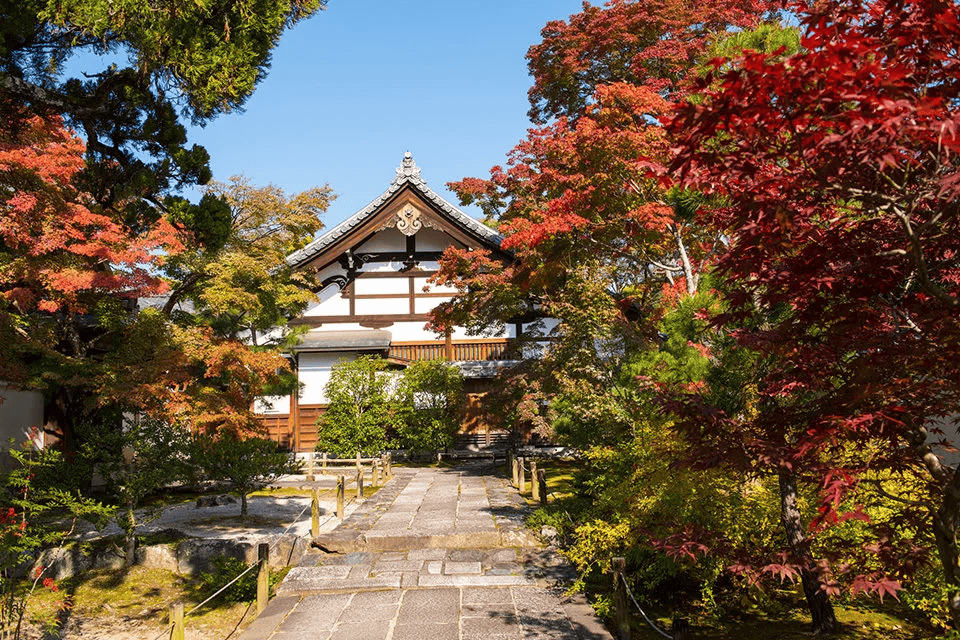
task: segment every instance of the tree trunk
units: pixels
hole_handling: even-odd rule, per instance
[[[241,517],[245,518],[248,514],[248,510],[247,493],[242,491],[240,495],[241,499]]]
[[[933,514],[933,529],[939,557],[944,571],[944,580],[948,588],[947,605],[955,629],[960,629],[960,545],[958,547],[957,524],[960,519],[960,476],[954,468],[951,480],[943,489],[940,507]]]
[[[935,485],[940,487],[940,506],[932,514],[932,526],[939,557],[944,573],[944,581],[948,589],[947,606],[955,629],[960,629],[960,546],[958,546],[958,522],[960,522],[960,475],[957,468],[946,464],[936,455],[928,442],[928,431],[924,426],[915,424],[908,416],[904,437],[934,481]]]
[[[135,559],[136,545],[136,524],[134,508],[134,504],[128,504],[127,509],[127,527],[125,533],[125,547],[124,568],[128,569],[132,567]]]
[[[801,583],[812,620],[812,630],[815,635],[829,635],[835,630],[836,620],[831,602],[818,573],[808,546],[805,529],[797,503],[797,492],[796,477],[792,470],[781,467],[779,471],[779,484],[781,504],[781,516],[792,558],[801,568]]]

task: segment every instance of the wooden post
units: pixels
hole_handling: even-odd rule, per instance
[[[518,464],[517,458],[515,455],[511,454],[512,483],[515,488],[519,488],[519,473],[517,464]]]
[[[536,460],[530,460],[531,482],[532,499],[536,502],[541,502],[540,489],[538,481],[538,472]]]
[[[379,466],[376,460],[372,461],[371,480],[371,486],[374,487],[378,486],[380,484],[379,471]]]
[[[327,453],[323,453],[322,458],[322,468],[325,470],[327,467],[327,460],[328,456]]]
[[[336,513],[339,520],[344,520],[344,504],[345,482],[345,476],[339,475],[337,483],[337,502]]]
[[[526,478],[524,465],[525,461],[525,458],[521,457],[518,460],[519,491],[522,495],[526,490]]]
[[[357,470],[356,481],[356,486],[357,484],[356,493],[356,498],[363,498],[363,485],[364,473],[362,468]]]
[[[262,613],[266,607],[269,599],[269,543],[260,543],[258,547],[258,556],[259,568],[257,578],[257,611],[258,615]]]
[[[627,596],[624,582],[625,564],[625,558],[621,557],[616,557],[612,559],[613,576],[615,628],[617,640],[630,640],[631,634],[628,615]]]
[[[311,524],[311,533],[313,537],[319,536],[320,523],[319,520],[320,515],[319,498],[319,488],[315,487],[312,490],[312,498],[311,511],[312,515]]]
[[[539,469],[537,472],[536,482],[539,488],[539,498],[542,506],[547,506],[548,502],[547,490],[546,475],[545,469]]]
[[[392,477],[392,457],[389,452],[386,456],[386,460],[385,475],[388,477]]]
[[[171,630],[170,640],[184,640],[185,636],[184,606],[182,602],[171,603],[169,616],[170,622],[173,626]]]
[[[312,482],[316,480],[315,467],[315,462],[316,454],[312,452],[309,456],[309,464],[308,471],[306,475],[306,481]]]
[[[361,453],[358,451],[356,455],[356,466],[358,470],[358,471],[362,470],[361,459]]]

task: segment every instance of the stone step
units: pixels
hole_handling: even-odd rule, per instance
[[[510,535],[502,535],[499,531],[493,530],[447,534],[421,534],[384,530],[374,530],[363,532],[344,530],[336,530],[313,538],[312,546],[330,553],[349,553],[361,551],[381,552],[386,551],[406,551],[418,549],[461,548],[491,549],[514,546],[534,546],[538,542],[530,536],[519,535],[513,531],[505,532]]]

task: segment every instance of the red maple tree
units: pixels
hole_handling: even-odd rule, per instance
[[[751,53],[736,61],[716,60],[716,73],[699,84],[706,97],[702,103],[683,105],[668,126],[678,143],[675,167],[687,186],[724,197],[729,205],[712,213],[706,222],[731,231],[719,268],[734,285],[731,310],[720,323],[734,330],[740,345],[761,355],[769,366],[759,372],[757,403],[767,410],[731,415],[701,410],[687,426],[690,436],[791,473],[811,474],[822,482],[821,514],[814,526],[835,522],[843,499],[871,474],[927,473],[926,495],[899,500],[933,534],[947,583],[953,587],[948,602],[956,625],[960,621],[960,548],[956,537],[960,506],[960,473],[935,454],[946,424],[953,429],[960,410],[960,164],[960,109],[960,8],[952,1],[855,0],[792,4],[803,25],[802,51],[789,57]],[[898,585],[877,575],[861,577],[858,588],[889,592]]]

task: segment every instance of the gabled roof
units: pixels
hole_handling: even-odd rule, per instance
[[[285,261],[292,267],[300,266],[336,243],[377,213],[383,205],[404,188],[408,186],[464,231],[489,245],[499,247],[503,237],[496,232],[463,212],[428,187],[413,159],[411,152],[406,152],[400,167],[397,168],[395,177],[386,191],[365,207],[311,243],[287,256]]]

